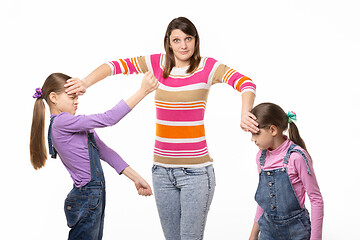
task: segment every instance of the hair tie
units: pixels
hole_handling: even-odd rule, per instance
[[[34,93],[33,98],[35,98],[39,99],[40,98],[41,99],[43,95],[41,88],[36,88],[35,91],[35,95]]]
[[[292,111],[288,111],[288,115],[287,113],[288,119],[288,123],[292,123],[293,121],[297,121],[296,114],[296,113]]]

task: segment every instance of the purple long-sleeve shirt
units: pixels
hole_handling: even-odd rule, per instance
[[[76,187],[81,187],[87,184],[91,179],[91,174],[89,160],[87,137],[87,131],[93,132],[98,147],[100,158],[105,161],[116,170],[119,175],[128,165],[118,154],[101,141],[99,137],[94,130],[94,128],[100,128],[114,125],[118,122],[131,111],[131,109],[124,100],[122,100],[110,110],[100,114],[86,115],[78,115],[76,116],[66,112],[63,112],[58,115],[52,113],[51,117],[56,116],[53,122],[52,131],[52,139],[53,145],[57,151],[63,163],[70,174]]]

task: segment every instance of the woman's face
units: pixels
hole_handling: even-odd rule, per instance
[[[170,43],[170,47],[172,50],[174,54],[175,60],[175,66],[178,67],[185,67],[189,65],[190,63],[190,58],[193,56],[195,48],[195,39],[193,36],[189,35],[178,29],[176,29],[171,32],[169,39]]]

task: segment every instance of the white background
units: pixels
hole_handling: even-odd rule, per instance
[[[33,104],[32,95],[36,87],[40,87],[48,75],[56,71],[81,78],[106,61],[163,52],[163,37],[168,23],[175,17],[186,16],[197,26],[201,40],[201,55],[213,57],[253,79],[257,85],[256,104],[266,101],[271,101],[297,113],[299,130],[313,158],[314,166],[325,203],[323,240],[354,239],[358,224],[359,205],[354,196],[359,188],[357,181],[359,156],[356,152],[359,141],[359,99],[357,87],[360,51],[359,16],[356,1],[313,0],[205,1],[109,1],[78,0],[74,1],[31,1],[14,0],[0,2],[0,65],[2,90],[1,95],[1,176],[2,182],[0,204],[2,222],[0,226],[2,239],[66,239],[68,231],[63,210],[63,202],[72,185],[71,179],[59,159],[49,159],[43,170],[35,171],[30,164],[28,146]],[[241,95],[225,84],[217,84],[210,90],[205,121],[207,138],[216,173],[217,185],[205,232],[205,239],[247,239],[252,226],[256,205],[253,198],[258,180],[255,158],[258,149],[250,140],[250,134],[239,130]],[[161,228],[153,196],[146,198],[138,196],[132,183],[124,176],[119,176],[108,165],[103,164],[107,182],[107,202],[104,239],[163,239]],[[152,151],[155,131],[155,110],[152,93],[116,126],[97,131],[103,140],[114,149],[151,184]],[[128,98],[139,87],[142,76],[113,76],[89,88],[86,95],[80,98],[79,114],[88,114],[106,111],[123,98]]]

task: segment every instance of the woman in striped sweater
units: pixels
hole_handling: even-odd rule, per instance
[[[245,131],[257,132],[258,130],[254,115],[250,113],[254,102],[255,94],[255,85],[252,80],[212,58],[200,57],[199,36],[194,24],[186,18],[180,16],[169,23],[164,40],[165,54],[158,54],[142,57],[120,59],[103,64],[82,80],[76,79],[69,80],[67,85],[69,94],[76,93],[81,94],[85,93],[86,88],[110,75],[123,74],[144,73],[151,71],[161,84],[155,94],[156,116],[156,130],[153,173],[153,184],[156,202],[164,234],[167,240],[203,239],[205,223],[214,192],[215,184],[215,178],[211,160],[206,143],[204,125],[204,116],[208,93],[212,85],[218,83],[227,83],[242,94],[242,107],[241,128]]]

